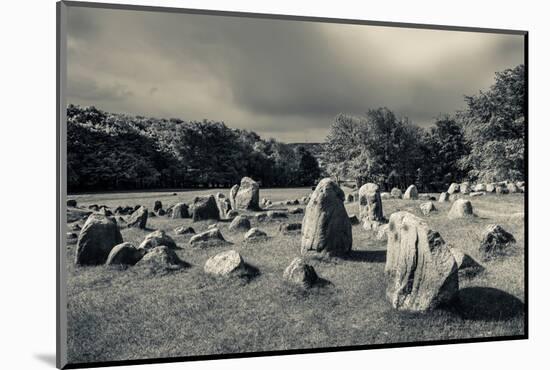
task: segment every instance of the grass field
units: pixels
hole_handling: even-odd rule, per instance
[[[145,275],[132,268],[121,270],[105,267],[74,267],[75,245],[67,245],[68,293],[68,356],[71,363],[278,350],[467,338],[519,335],[524,334],[524,219],[510,216],[524,210],[523,194],[481,196],[471,199],[477,217],[472,220],[448,220],[446,215],[451,203],[436,203],[437,212],[424,218],[450,244],[463,250],[479,260],[480,233],[487,224],[498,223],[517,238],[517,248],[514,255],[484,264],[485,271],[473,278],[460,280],[460,302],[453,307],[422,314],[396,312],[386,300],[384,278],[385,242],[377,241],[359,225],[353,227],[353,252],[348,258],[312,262],[319,276],[329,281],[330,285],[305,291],[289,286],[282,281],[283,270],[300,252],[300,234],[283,235],[278,232],[278,222],[252,224],[268,233],[268,241],[243,243],[243,233],[230,233],[227,222],[219,222],[221,233],[234,244],[225,247],[195,250],[186,244],[190,236],[174,236],[173,228],[192,224],[191,220],[156,217],[148,219],[149,229],[165,229],[182,249],[177,254],[193,267],[163,275]],[[161,200],[166,207],[179,201],[190,202],[197,194],[214,194],[218,189],[172,193],[125,193],[70,196],[82,205],[103,204],[111,207],[140,204],[152,208],[155,200]],[[227,249],[236,249],[247,262],[260,270],[260,275],[250,281],[216,279],[204,274],[202,268],[207,258]],[[260,196],[276,201],[301,198],[311,192],[310,188],[297,189],[261,189]],[[398,210],[408,210],[418,215],[421,201],[382,200],[386,217]],[[123,238],[138,245],[149,230],[122,229]],[[358,214],[357,203],[346,204],[349,214]],[[197,232],[207,229],[207,223],[194,223]],[[289,222],[299,222],[303,215],[289,215]]]

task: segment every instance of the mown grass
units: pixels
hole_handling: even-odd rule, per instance
[[[68,245],[68,345],[70,363],[83,362],[293,349],[516,335],[523,335],[524,263],[524,238],[523,219],[511,218],[511,214],[523,211],[523,195],[490,195],[471,199],[478,217],[471,220],[448,220],[446,216],[450,203],[436,203],[438,211],[424,218],[449,244],[462,249],[480,261],[478,248],[481,232],[486,225],[497,222],[515,235],[518,244],[514,255],[484,264],[486,270],[475,278],[460,280],[461,300],[455,306],[423,314],[397,312],[386,302],[384,276],[385,242],[377,241],[359,226],[353,226],[354,251],[349,258],[311,262],[320,276],[331,283],[326,286],[305,291],[286,285],[282,279],[284,268],[299,254],[300,234],[283,235],[278,232],[279,222],[251,223],[267,232],[269,239],[258,242],[243,242],[243,233],[229,233],[227,221],[218,223],[223,234],[233,245],[208,249],[191,248],[187,244],[188,236],[174,236],[173,229],[181,225],[192,225],[197,232],[207,229],[207,224],[161,217],[149,218],[148,227],[165,229],[183,249],[176,253],[192,267],[164,275],[145,275],[135,268],[120,270],[103,266],[78,268],[74,266],[74,245]],[[160,199],[166,207],[178,201],[191,201],[198,193],[216,193],[211,190],[170,193],[135,193],[84,195],[75,196],[80,205],[103,204],[110,206],[141,204],[151,208],[155,200]],[[202,268],[207,258],[226,249],[236,249],[246,261],[260,270],[260,275],[250,281],[217,279],[204,275]],[[277,201],[300,198],[309,193],[311,189],[262,189],[261,196]],[[408,210],[419,215],[421,201],[383,200],[384,212],[388,215],[398,210]],[[122,229],[124,240],[138,244],[149,231],[133,229]],[[357,213],[357,203],[346,204],[349,214]],[[289,215],[288,222],[299,222],[303,215]]]

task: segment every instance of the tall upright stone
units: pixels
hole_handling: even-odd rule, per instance
[[[362,186],[359,190],[359,215],[361,220],[366,219],[370,221],[378,221],[380,222],[384,220],[383,213],[382,202],[379,187],[377,184],[371,183],[367,183]]]
[[[191,216],[189,212],[189,207],[187,204],[183,203],[177,203],[172,209],[172,217],[173,219],[186,218],[190,218]]]
[[[451,183],[447,191],[447,193],[452,194],[460,192],[460,185],[456,183]]]
[[[193,204],[193,221],[218,220],[220,219],[220,213],[215,199],[213,195],[207,196],[199,196],[195,197]]]
[[[418,199],[418,191],[415,185],[410,185],[405,192],[403,199],[407,199],[414,200]]]
[[[401,211],[391,214],[389,222],[386,265],[385,272],[387,283],[386,295],[394,309],[412,311],[426,311],[450,302],[458,291],[458,269],[453,255],[438,232],[431,230],[423,220],[406,211]]]
[[[235,208],[245,210],[260,210],[259,203],[259,184],[255,181],[248,177],[243,177],[240,184],[239,188],[235,197]]]
[[[225,195],[220,192],[218,192],[215,197],[217,205],[219,212],[220,218],[223,219],[227,218],[227,213],[231,210],[231,206],[230,201],[229,199],[225,197]]]
[[[454,201],[448,214],[448,219],[456,219],[469,217],[473,217],[473,208],[471,202],[468,200],[462,199],[458,199]]]
[[[87,219],[80,233],[77,241],[75,261],[76,265],[97,265],[105,263],[111,250],[117,245],[123,242],[121,233],[114,217],[107,216],[99,213],[93,213]]]
[[[326,178],[321,180],[312,194],[308,203],[303,220],[302,229],[301,251],[303,255],[311,253],[316,254],[339,255],[347,254],[351,250],[352,244],[352,229],[350,221],[344,205],[344,193],[337,184],[331,178]]]
[[[238,192],[239,188],[239,185],[235,185],[230,189],[229,194],[229,198],[232,211],[237,209],[236,204],[236,196]]]

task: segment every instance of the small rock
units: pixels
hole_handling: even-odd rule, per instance
[[[133,212],[129,217],[127,221],[127,226],[130,227],[136,227],[141,229],[145,229],[146,227],[147,220],[148,216],[148,212],[147,208],[141,206],[141,207]]]
[[[279,230],[280,232],[285,234],[290,233],[301,230],[302,224],[300,223],[282,223],[281,225],[280,223]]]
[[[433,202],[429,201],[431,202],[427,202],[420,205],[420,207],[422,214],[426,216],[430,214],[431,213],[436,211],[436,208]]]
[[[163,230],[157,230],[147,235],[138,248],[148,250],[155,248],[159,246],[165,246],[171,249],[176,249],[178,248],[174,240]]]
[[[195,234],[195,230],[191,227],[190,227],[181,226],[174,229],[175,234],[178,235]]]
[[[66,203],[68,207],[76,207],[77,205],[77,201],[74,199],[68,199]]]
[[[317,274],[312,266],[306,263],[303,259],[298,257],[294,259],[291,263],[285,270],[283,274],[283,279],[287,281],[292,284],[297,285],[301,287],[306,289],[310,288],[317,283],[319,279]]]
[[[115,246],[110,252],[105,265],[135,265],[143,257],[145,253],[145,249],[139,249],[130,243],[125,242]]]
[[[482,260],[487,261],[502,256],[510,255],[512,253],[512,249],[515,245],[516,241],[513,235],[502,228],[501,225],[493,224],[486,227],[482,235],[482,240],[480,244],[479,251],[482,256]]]
[[[225,277],[233,275],[234,276],[244,276],[249,274],[248,268],[240,254],[234,250],[230,250],[218,254],[208,259],[204,266],[205,273],[212,275]]]
[[[240,216],[235,217],[231,223],[230,224],[228,229],[231,231],[246,231],[250,230],[251,226],[251,224],[248,218],[244,216],[238,215]]]
[[[244,238],[245,240],[249,240],[262,239],[267,237],[267,234],[263,231],[257,228],[252,228],[245,234]]]
[[[223,236],[218,228],[214,228],[193,236],[189,241],[189,245],[193,246],[197,246],[202,248],[207,247],[224,245],[228,243]]]
[[[469,217],[473,217],[473,209],[470,201],[462,199],[457,199],[452,205],[450,210],[448,214],[448,219],[455,219]]]
[[[171,271],[178,270],[187,266],[187,263],[181,260],[174,251],[166,246],[162,245],[149,250],[136,264],[136,267],[148,270],[151,273],[163,273]]]
[[[290,214],[302,214],[304,213],[304,209],[303,208],[295,207],[296,208],[291,208],[289,211]]]

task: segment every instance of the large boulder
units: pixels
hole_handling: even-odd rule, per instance
[[[190,238],[189,245],[202,248],[214,246],[222,246],[228,244],[228,243],[223,236],[218,228],[213,228],[205,231],[201,233],[197,234]]]
[[[468,200],[462,199],[458,199],[454,201],[448,214],[448,219],[453,219],[464,218],[473,216],[473,208],[471,202]]]
[[[401,199],[403,196],[402,191],[398,188],[395,187],[394,189],[393,187],[390,193],[392,198],[399,199]]]
[[[219,192],[218,192],[215,197],[216,203],[219,211],[219,215],[220,219],[226,219],[227,217],[227,213],[231,210],[231,206],[230,201],[229,199],[225,197],[225,195]]]
[[[291,263],[285,270],[283,274],[283,279],[290,283],[301,287],[306,289],[312,287],[319,279],[313,267],[305,262],[302,258],[296,257]]]
[[[246,231],[250,230],[251,226],[250,220],[247,217],[239,215],[239,216],[235,217],[231,223],[230,224],[228,229],[231,231]]]
[[[230,250],[218,254],[208,259],[204,266],[204,272],[211,275],[224,277],[231,276],[240,276],[247,275],[249,272],[247,267],[243,259],[239,253],[234,250]]]
[[[260,198],[259,193],[259,184],[255,181],[248,177],[242,178],[235,199],[235,208],[245,210],[260,210],[259,201]]]
[[[140,249],[149,250],[159,246],[165,246],[171,249],[178,249],[178,248],[174,240],[163,230],[156,230],[146,236],[138,248]]]
[[[361,186],[359,190],[359,216],[361,220],[367,219],[373,221],[384,221],[383,213],[382,202],[380,194],[379,185],[372,183],[368,183]]]
[[[94,213],[89,216],[84,225],[80,233],[77,241],[75,261],[76,265],[97,265],[105,263],[113,247],[123,242],[122,236],[118,226],[114,218],[109,216],[103,215],[98,213]]]
[[[483,232],[479,250],[483,260],[485,261],[511,254],[512,250],[516,243],[516,241],[513,235],[502,228],[502,226],[495,224],[491,224],[486,227]]]
[[[136,264],[136,267],[147,270],[151,273],[163,273],[183,268],[188,266],[188,264],[180,259],[174,251],[166,246],[162,245],[149,250]]]
[[[214,220],[219,220],[220,218],[219,212],[216,201],[213,195],[207,196],[199,196],[195,197],[193,204],[193,221],[195,222],[199,221]]]
[[[391,214],[388,231],[387,256],[385,271],[387,282],[386,296],[395,309],[410,311],[426,311],[450,302],[458,291],[458,270],[457,265],[451,252],[438,232],[431,230],[423,220],[407,212],[402,211]]]
[[[456,183],[451,183],[447,191],[447,193],[452,194],[460,192],[460,185]]]
[[[126,222],[127,222],[127,227],[134,227],[142,229],[145,229],[146,227],[147,220],[148,216],[148,209],[142,206],[141,207],[134,211],[128,218]]]
[[[171,209],[171,217],[174,219],[186,218],[190,218],[191,216],[189,211],[189,207],[187,204],[183,203],[176,203]]]
[[[231,208],[231,209],[236,210],[236,196],[238,192],[239,188],[239,185],[235,185],[230,189],[229,193],[229,197]]]
[[[136,248],[134,245],[128,242],[124,242],[117,245],[112,249],[107,258],[106,265],[134,265],[144,256],[146,251],[143,249]]]
[[[450,194],[447,192],[442,192],[439,197],[438,202],[442,203],[450,201],[449,200]]]
[[[319,182],[308,203],[303,220],[302,229],[301,254],[315,253],[333,255],[348,254],[352,247],[352,229],[350,221],[344,205],[344,193],[337,184],[331,178],[325,178]]]
[[[418,193],[417,189],[415,185],[410,185],[405,192],[403,199],[409,199],[414,200],[418,199]]]

